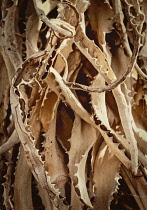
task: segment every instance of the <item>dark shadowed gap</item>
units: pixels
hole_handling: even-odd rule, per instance
[[[140,210],[135,200],[126,183],[123,179],[120,179],[119,182],[120,183],[118,193],[116,194],[114,194],[114,198],[111,203],[111,207],[110,205],[111,210],[130,210],[128,209],[136,210]]]

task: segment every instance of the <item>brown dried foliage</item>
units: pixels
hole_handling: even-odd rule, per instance
[[[54,210],[59,209],[97,209],[101,210],[116,209],[147,209],[147,156],[147,111],[146,107],[147,97],[146,93],[147,65],[147,30],[146,26],[147,16],[147,0],[63,0],[59,1],[39,0],[2,0],[0,4],[1,8],[0,33],[0,157],[0,183],[1,209],[29,210],[38,209]]]

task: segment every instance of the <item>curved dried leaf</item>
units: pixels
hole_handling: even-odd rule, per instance
[[[95,184],[94,185],[94,191],[95,195],[93,203],[94,208],[103,209],[105,210],[110,209],[110,202],[111,202],[113,198],[113,194],[117,191],[119,183],[118,180],[120,179],[119,170],[120,166],[120,162],[112,153],[108,148],[108,147],[105,142],[103,142],[100,147],[97,155],[96,158],[93,171],[94,171],[94,175],[93,179]]]

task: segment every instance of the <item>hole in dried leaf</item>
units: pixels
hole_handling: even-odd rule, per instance
[[[117,139],[116,139],[114,136],[112,140],[113,142],[114,143],[118,143]]]
[[[101,123],[101,121],[95,118],[94,120],[95,120],[96,125],[100,125]]]
[[[100,125],[100,128],[104,131],[108,131],[105,125]]]
[[[56,52],[55,49],[52,53],[52,57],[53,59],[56,54]]]
[[[124,153],[131,161],[131,157],[130,153],[126,150],[125,149]]]
[[[113,134],[110,132],[107,133],[108,137],[113,137]]]
[[[122,144],[119,144],[118,148],[121,150],[125,149],[124,148]]]
[[[41,78],[42,80],[46,78],[48,74],[48,72],[45,72]]]

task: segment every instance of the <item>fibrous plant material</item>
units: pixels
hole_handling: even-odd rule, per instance
[[[59,0],[2,0],[0,4],[1,8],[0,23],[0,133],[0,181],[1,185],[0,196],[0,209],[14,209],[19,210],[44,209],[48,210],[63,209],[105,209],[130,209],[143,210],[147,209],[147,119],[147,97],[146,92],[147,86],[147,52],[146,48],[147,42],[146,38],[147,2],[143,0]]]

